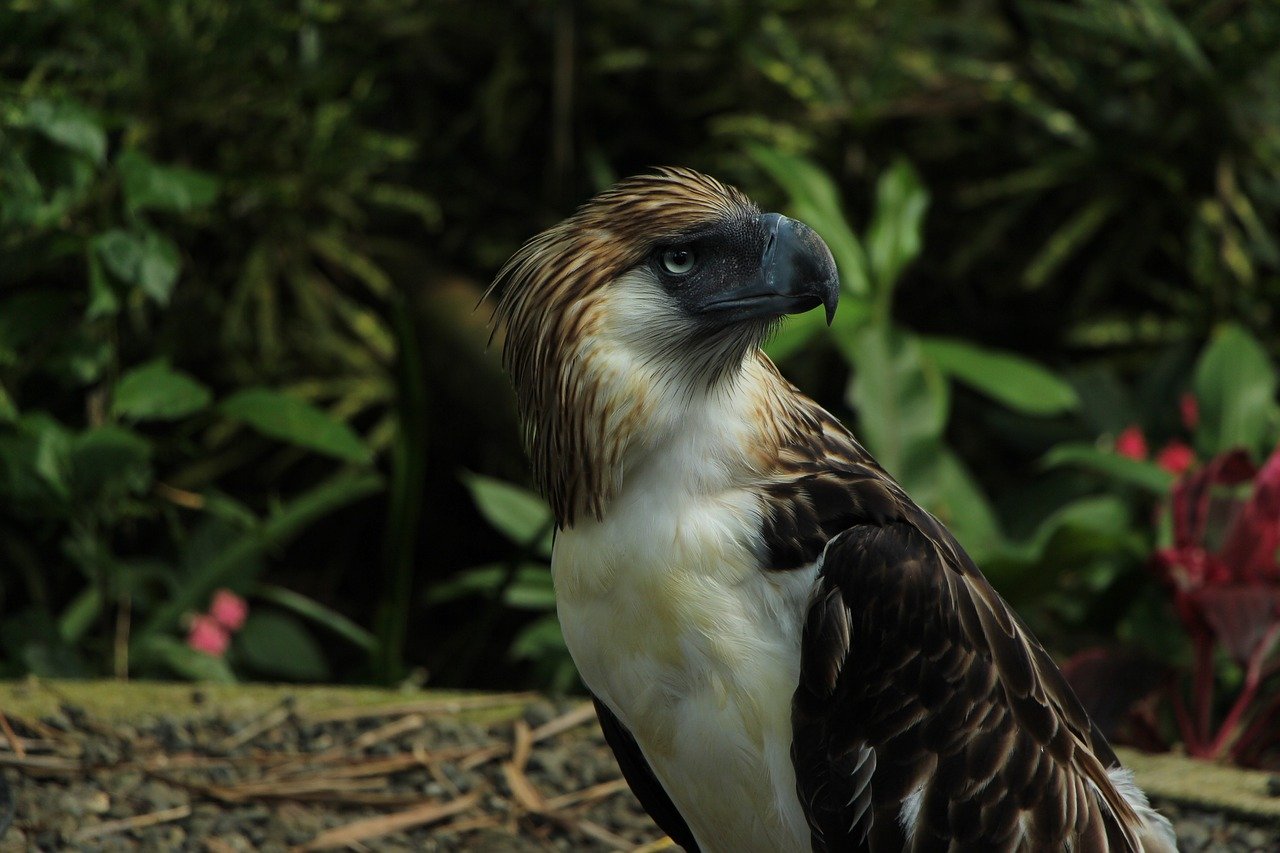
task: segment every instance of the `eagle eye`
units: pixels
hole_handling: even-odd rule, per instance
[[[683,275],[689,273],[694,267],[696,263],[696,255],[689,247],[673,247],[664,251],[661,257],[661,262],[665,271],[673,275]]]

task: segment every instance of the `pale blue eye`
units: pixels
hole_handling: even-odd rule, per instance
[[[667,272],[674,275],[682,275],[691,271],[696,263],[695,253],[686,248],[675,248],[664,251],[662,258],[662,265]]]

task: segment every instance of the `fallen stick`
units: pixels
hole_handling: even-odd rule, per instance
[[[425,803],[420,806],[391,814],[357,820],[340,827],[321,832],[306,844],[296,849],[302,851],[312,851],[352,845],[395,832],[435,822],[467,810],[479,801],[479,794],[472,794],[444,803]]]
[[[71,838],[77,841],[83,841],[107,835],[140,829],[188,817],[192,811],[188,804],[172,808],[105,822],[82,828],[73,833]]]

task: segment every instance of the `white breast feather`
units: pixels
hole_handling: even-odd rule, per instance
[[[816,569],[768,574],[759,568],[761,509],[758,495],[740,487],[741,444],[749,402],[728,394],[705,399],[633,463],[604,520],[577,524],[557,537],[553,562],[560,620],[566,640],[585,682],[630,731],[702,847],[708,851],[807,850],[810,835],[796,792],[790,753],[790,703],[798,678],[802,618]]]

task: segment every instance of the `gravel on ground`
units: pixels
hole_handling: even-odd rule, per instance
[[[11,808],[12,823],[0,836],[0,851],[123,850],[265,851],[342,849],[448,851],[657,851],[671,846],[630,793],[602,736],[589,702],[529,700],[515,719],[477,723],[476,713],[511,697],[415,700],[392,707],[341,707],[300,713],[289,698],[256,715],[232,717],[213,709],[197,717],[166,715],[164,707],[130,722],[100,720],[69,703],[40,718],[0,717],[0,827]],[[1172,804],[1159,804],[1172,817],[1184,851],[1280,851],[1280,829]]]

